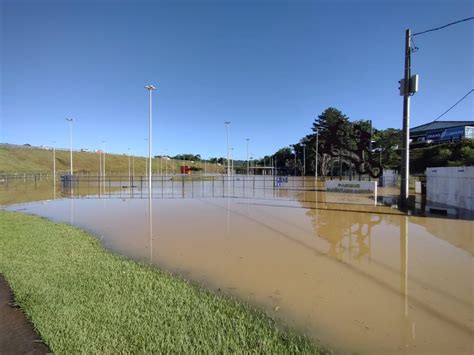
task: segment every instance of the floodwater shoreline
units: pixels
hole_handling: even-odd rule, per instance
[[[40,337],[36,332],[33,325],[22,311],[14,302],[14,295],[8,283],[2,274],[0,274],[0,353],[11,354],[17,353],[40,354],[45,354],[50,353],[50,349],[42,342]]]
[[[219,351],[224,350],[242,352],[252,351],[282,352],[308,351],[318,353],[329,353],[326,349],[314,344],[266,315],[261,311],[226,296],[218,295],[154,267],[138,263],[112,254],[104,249],[97,238],[72,226],[58,224],[40,217],[11,212],[1,211],[0,231],[5,232],[7,227],[16,231],[0,241],[0,261],[0,271],[14,281],[12,285],[20,305],[28,308],[28,312],[53,352],[100,351],[150,352],[155,351]],[[23,256],[13,255],[12,249],[23,245]],[[41,230],[28,233],[33,226]],[[32,264],[37,264],[37,270],[31,270]],[[48,250],[52,245],[56,245],[57,250]],[[50,231],[50,236],[43,235],[46,230]],[[141,298],[145,303],[137,302],[136,298]],[[10,344],[16,353],[15,344]],[[7,351],[0,346],[0,352]]]
[[[57,222],[65,222],[88,231],[99,239],[103,247],[115,254],[156,266],[203,287],[246,302],[315,340],[343,353],[357,352],[364,353],[400,352],[405,349],[415,352],[448,352],[469,353],[471,326],[467,316],[473,309],[467,286],[471,277],[473,221],[403,215],[389,207],[376,206],[324,204],[319,192],[281,191],[275,196],[252,198],[221,198],[147,199],[89,198],[65,199],[12,206],[8,209],[39,215]]]

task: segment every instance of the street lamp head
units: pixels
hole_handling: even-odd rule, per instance
[[[150,91],[152,90],[156,90],[156,87],[153,85],[149,85],[145,86],[146,89]]]
[[[71,118],[66,118],[66,121],[71,122],[74,120]]]
[[[249,142],[251,140],[248,138],[246,138],[246,141]]]
[[[224,123],[227,125],[231,123],[230,121],[225,121]]]

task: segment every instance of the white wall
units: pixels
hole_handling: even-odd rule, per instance
[[[380,186],[383,187],[397,187],[398,179],[398,172],[395,170],[388,170],[384,169],[383,172],[381,179]]]
[[[433,202],[440,203],[459,208],[470,210],[474,210],[474,166],[469,167],[451,167],[429,168],[426,169],[427,182],[427,200]]]

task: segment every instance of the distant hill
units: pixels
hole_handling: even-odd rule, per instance
[[[29,173],[38,172],[51,173],[53,170],[53,151],[49,148],[25,146],[6,144],[0,144],[0,174],[9,173]],[[82,172],[99,173],[99,154],[94,152],[89,152],[73,151],[74,172]],[[106,154],[105,160],[106,170],[106,174],[121,174],[128,175],[129,160],[128,155]],[[182,161],[153,158],[152,170],[154,174],[160,174],[160,169],[165,173],[179,173]],[[70,163],[69,156],[69,150],[56,150],[56,166],[57,172],[68,172]],[[134,157],[132,160],[136,175],[145,175],[147,157]],[[213,164],[206,163],[206,169],[207,173],[223,172],[224,167]],[[204,162],[196,162],[192,163],[187,161],[185,164],[195,168],[204,170]]]

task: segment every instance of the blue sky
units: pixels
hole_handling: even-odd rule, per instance
[[[153,154],[195,153],[206,157],[226,155],[225,120],[231,121],[230,138],[236,160],[246,158],[246,138],[250,138],[250,153],[256,157],[271,154],[279,148],[296,142],[309,131],[314,118],[329,106],[337,107],[353,119],[372,119],[376,128],[401,127],[402,99],[398,94],[398,81],[403,75],[404,30],[410,27],[414,33],[474,15],[473,2],[467,0],[377,1],[126,1],[46,1],[0,0],[0,57],[1,63],[0,142],[41,145],[69,146],[66,117],[74,118],[74,147],[94,149],[102,146],[101,140],[106,140],[106,151],[125,154],[128,147],[136,155],[147,155],[148,117],[148,97],[144,85],[152,82],[159,88],[154,94]],[[412,99],[412,127],[431,121],[473,87],[473,20],[452,27],[414,38],[419,50],[412,56],[413,72],[420,74],[420,91]],[[473,94],[442,119],[473,120]]]

